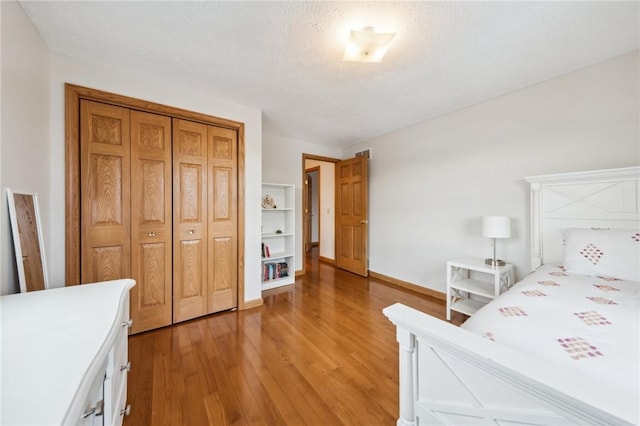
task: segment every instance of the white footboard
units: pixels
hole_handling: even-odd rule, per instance
[[[483,424],[518,425],[607,424],[622,425],[638,423],[638,419],[633,418],[635,410],[615,389],[606,389],[570,372],[499,344],[399,303],[383,309],[383,313],[396,325],[400,365],[399,392],[400,401],[398,425]]]

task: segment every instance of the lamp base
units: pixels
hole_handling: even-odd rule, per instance
[[[503,260],[497,259],[488,258],[486,259],[485,260],[485,264],[496,267],[497,266],[505,266],[505,262]]]

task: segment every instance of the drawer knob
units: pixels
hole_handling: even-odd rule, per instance
[[[96,406],[88,409],[85,409],[82,415],[82,418],[86,418],[92,415],[97,416],[102,416],[104,412],[104,400],[101,400],[96,403]]]
[[[129,416],[131,411],[131,404],[128,404],[125,408],[120,410],[120,415],[123,416]]]
[[[132,327],[133,321],[134,320],[130,319],[127,321],[123,321],[121,325],[122,325],[123,329],[125,327],[130,328]]]
[[[130,372],[131,368],[131,362],[127,362],[127,364],[120,367],[120,371],[124,371],[125,370],[128,372]]]

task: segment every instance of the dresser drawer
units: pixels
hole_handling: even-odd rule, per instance
[[[126,326],[122,326],[117,339],[109,355],[109,365],[105,385],[105,398],[107,413],[105,419],[105,424],[109,425],[122,423],[120,412],[122,408],[120,400],[124,389],[125,393],[124,397],[126,398],[127,375],[130,369],[130,365],[128,361],[128,334],[129,328]],[[127,322],[123,320],[124,325]]]
[[[126,344],[123,349],[120,353],[116,354],[115,363],[115,367],[113,371],[112,378],[111,389],[111,401],[114,401],[114,404],[119,399],[120,390],[123,384],[127,384],[127,375],[130,369],[130,364],[128,361],[128,356]]]
[[[121,314],[118,320],[117,320],[120,327],[120,332],[114,343],[114,348],[116,352],[127,351],[128,335],[131,328],[132,322],[129,315],[130,310],[129,306],[129,302],[128,298],[123,304]]]
[[[110,359],[113,367],[114,377],[118,375],[122,368],[127,366],[128,358],[128,328],[126,329],[123,328],[117,341],[115,342]]]
[[[81,405],[82,409],[78,419],[73,423],[84,426],[103,426],[105,411],[104,390],[107,364],[106,360],[99,369],[100,373],[94,376],[83,404]]]
[[[113,426],[121,426],[123,422],[125,416],[129,415],[131,407],[127,402],[127,385],[126,381],[121,383],[121,387],[119,391],[119,396],[117,400],[118,402],[115,410],[113,416]]]

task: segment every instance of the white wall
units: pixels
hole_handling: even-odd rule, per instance
[[[100,66],[60,56],[54,55],[52,59],[51,84],[51,200],[51,275],[55,284],[64,285],[64,229],[65,221],[64,188],[65,147],[64,138],[64,83],[66,82],[198,112],[245,123],[245,301],[261,298],[260,275],[260,231],[261,157],[262,119],[260,110],[217,100],[214,96],[208,96],[200,92],[195,88],[189,88],[187,82],[182,85],[179,75],[172,81],[157,80],[147,75],[131,74],[119,69]]]
[[[1,177],[2,169],[2,128],[3,130],[2,121],[2,100],[2,56],[1,52],[2,48],[2,41],[4,38],[2,35],[2,28],[4,27],[2,24],[3,8],[0,3],[0,190],[2,187],[2,175]],[[3,262],[4,256],[0,260],[0,279],[4,283],[3,271],[6,269],[1,267]],[[3,231],[0,219],[0,243],[1,245],[3,240],[2,238],[6,234]],[[5,294],[4,287],[0,286],[0,295]],[[4,383],[2,376],[2,369],[0,369],[0,383]],[[0,327],[0,341],[2,338],[2,327]],[[2,249],[0,244],[0,253]]]
[[[37,192],[39,200],[44,242],[45,255],[50,262],[52,252],[48,244],[51,240],[49,232],[51,228],[49,182],[49,161],[50,149],[49,145],[50,65],[50,55],[46,45],[17,2],[4,0],[0,3],[1,17],[1,120],[0,161],[1,165],[0,218],[1,269],[0,282],[0,294],[7,294],[19,291],[11,231],[8,216],[6,196],[6,187],[16,191]]]
[[[262,142],[262,176],[263,182],[289,184],[294,184],[296,188],[296,226],[295,230],[296,250],[296,270],[301,270],[303,265],[302,220],[302,153],[340,159],[342,149],[318,145],[311,143],[264,134]]]
[[[320,226],[320,256],[328,259],[335,260],[335,164],[331,162],[313,160],[309,159],[306,162],[306,168],[320,166],[320,206],[321,210],[318,215]]]
[[[363,149],[373,147],[369,171],[370,266],[372,271],[445,292],[445,263],[448,258],[462,256],[491,257],[490,241],[481,237],[480,217],[484,215],[506,215],[512,218],[513,238],[498,241],[498,256],[516,265],[519,278],[529,271],[529,195],[524,176],[640,165],[639,102],[640,55],[634,52],[462,110],[349,147],[342,154],[346,158]]]

